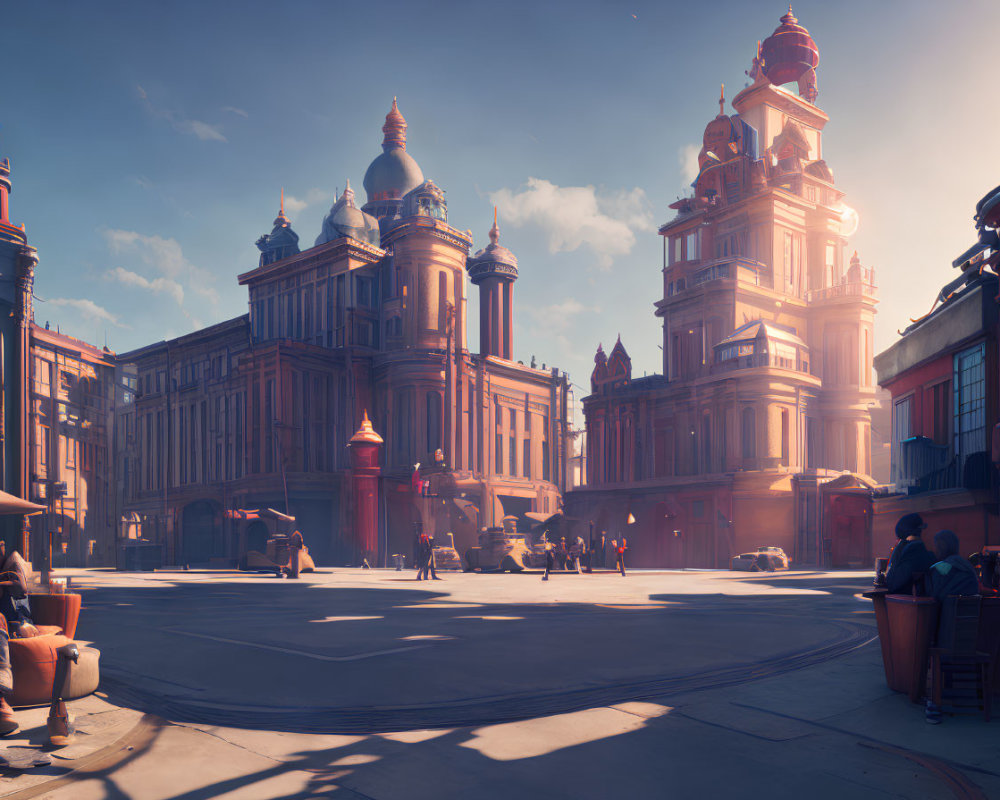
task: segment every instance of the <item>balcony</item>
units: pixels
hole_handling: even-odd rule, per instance
[[[684,291],[716,281],[736,279],[741,283],[769,288],[773,288],[773,280],[771,268],[762,263],[748,258],[728,256],[705,262],[695,267],[684,277],[680,277],[667,283],[666,296],[671,297]]]
[[[809,374],[809,362],[800,358],[790,358],[768,353],[757,353],[749,355],[740,356],[716,363],[711,366],[711,374],[725,373],[736,370],[768,367],[786,369]]]
[[[844,283],[822,289],[811,290],[806,293],[807,302],[821,302],[842,299],[877,299],[877,288],[874,284],[865,282]]]

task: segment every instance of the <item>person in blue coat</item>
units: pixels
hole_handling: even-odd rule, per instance
[[[913,590],[915,577],[919,574],[927,574],[935,560],[924,544],[921,537],[923,531],[927,526],[917,512],[903,515],[896,524],[895,531],[898,541],[891,554],[886,574],[886,587],[889,594],[909,594]],[[918,591],[923,587],[918,586]]]
[[[952,530],[940,530],[934,537],[934,549],[939,560],[933,564],[929,572],[929,588],[931,596],[940,601],[949,596],[971,596],[979,594],[979,584],[975,571],[970,562],[959,554],[959,541],[957,536]]]

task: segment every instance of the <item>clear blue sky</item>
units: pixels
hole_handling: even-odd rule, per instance
[[[335,191],[349,179],[359,192],[367,164],[380,152],[381,126],[394,94],[409,124],[409,150],[429,177],[447,191],[451,224],[474,232],[477,249],[486,242],[494,201],[501,205],[501,241],[519,256],[521,277],[516,286],[516,357],[561,366],[586,387],[596,344],[611,345],[620,332],[638,374],[660,370],[659,327],[651,309],[661,290],[661,244],[654,228],[673,214],[666,207],[684,191],[684,156],[715,112],[720,81],[731,98],[744,85],[756,41],[770,35],[786,7],[780,2],[378,2],[41,2],[10,4],[4,9],[0,155],[11,158],[14,184],[10,215],[39,250],[36,320],[122,351],[244,313],[247,296],[234,277],[256,264],[255,238],[270,230],[282,185],[290,199],[287,209],[304,246],[311,246]],[[973,203],[1000,181],[999,113],[993,81],[1000,6],[991,2],[809,2],[793,9],[821,49],[818,105],[832,117],[825,134],[825,157],[862,221],[852,242],[883,288],[876,345],[886,347],[909,316],[925,312],[938,288],[952,277],[949,260],[971,244]]]

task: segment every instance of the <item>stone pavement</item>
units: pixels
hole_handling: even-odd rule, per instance
[[[300,582],[210,573],[131,575],[92,572],[75,578],[88,584],[80,634],[102,648],[110,701],[122,703],[128,691],[114,691],[125,675],[143,684],[136,697],[150,714],[141,720],[134,710],[115,755],[81,762],[70,783],[39,785],[36,773],[5,780],[0,791],[56,799],[195,800],[199,798],[411,798],[802,797],[1000,797],[1000,727],[972,716],[954,717],[937,727],[924,724],[922,709],[886,689],[869,604],[857,596],[871,580],[866,573],[796,573],[769,575],[687,572],[555,577],[545,585],[534,576],[454,575],[428,586],[398,580],[412,573],[339,571]],[[441,719],[442,707],[456,724],[390,727],[394,719]],[[129,642],[143,618],[155,632],[137,648]]]

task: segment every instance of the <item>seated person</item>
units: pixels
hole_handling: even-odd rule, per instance
[[[918,513],[910,513],[900,518],[895,527],[895,533],[899,540],[891,553],[886,574],[886,587],[889,594],[910,594],[914,587],[914,578],[919,573],[926,573],[934,562],[934,558],[925,546],[921,538],[922,531],[927,527]]]
[[[14,638],[26,638],[39,634],[32,623],[27,596],[28,566],[17,550],[13,550],[10,555],[6,555],[6,544],[0,539],[0,614],[5,618],[10,636]]]
[[[934,549],[940,560],[933,564],[928,573],[930,595],[941,602],[946,597],[955,595],[970,596],[979,594],[979,583],[975,572],[970,562],[959,554],[959,543],[957,535],[950,530],[940,530],[934,537]]]

